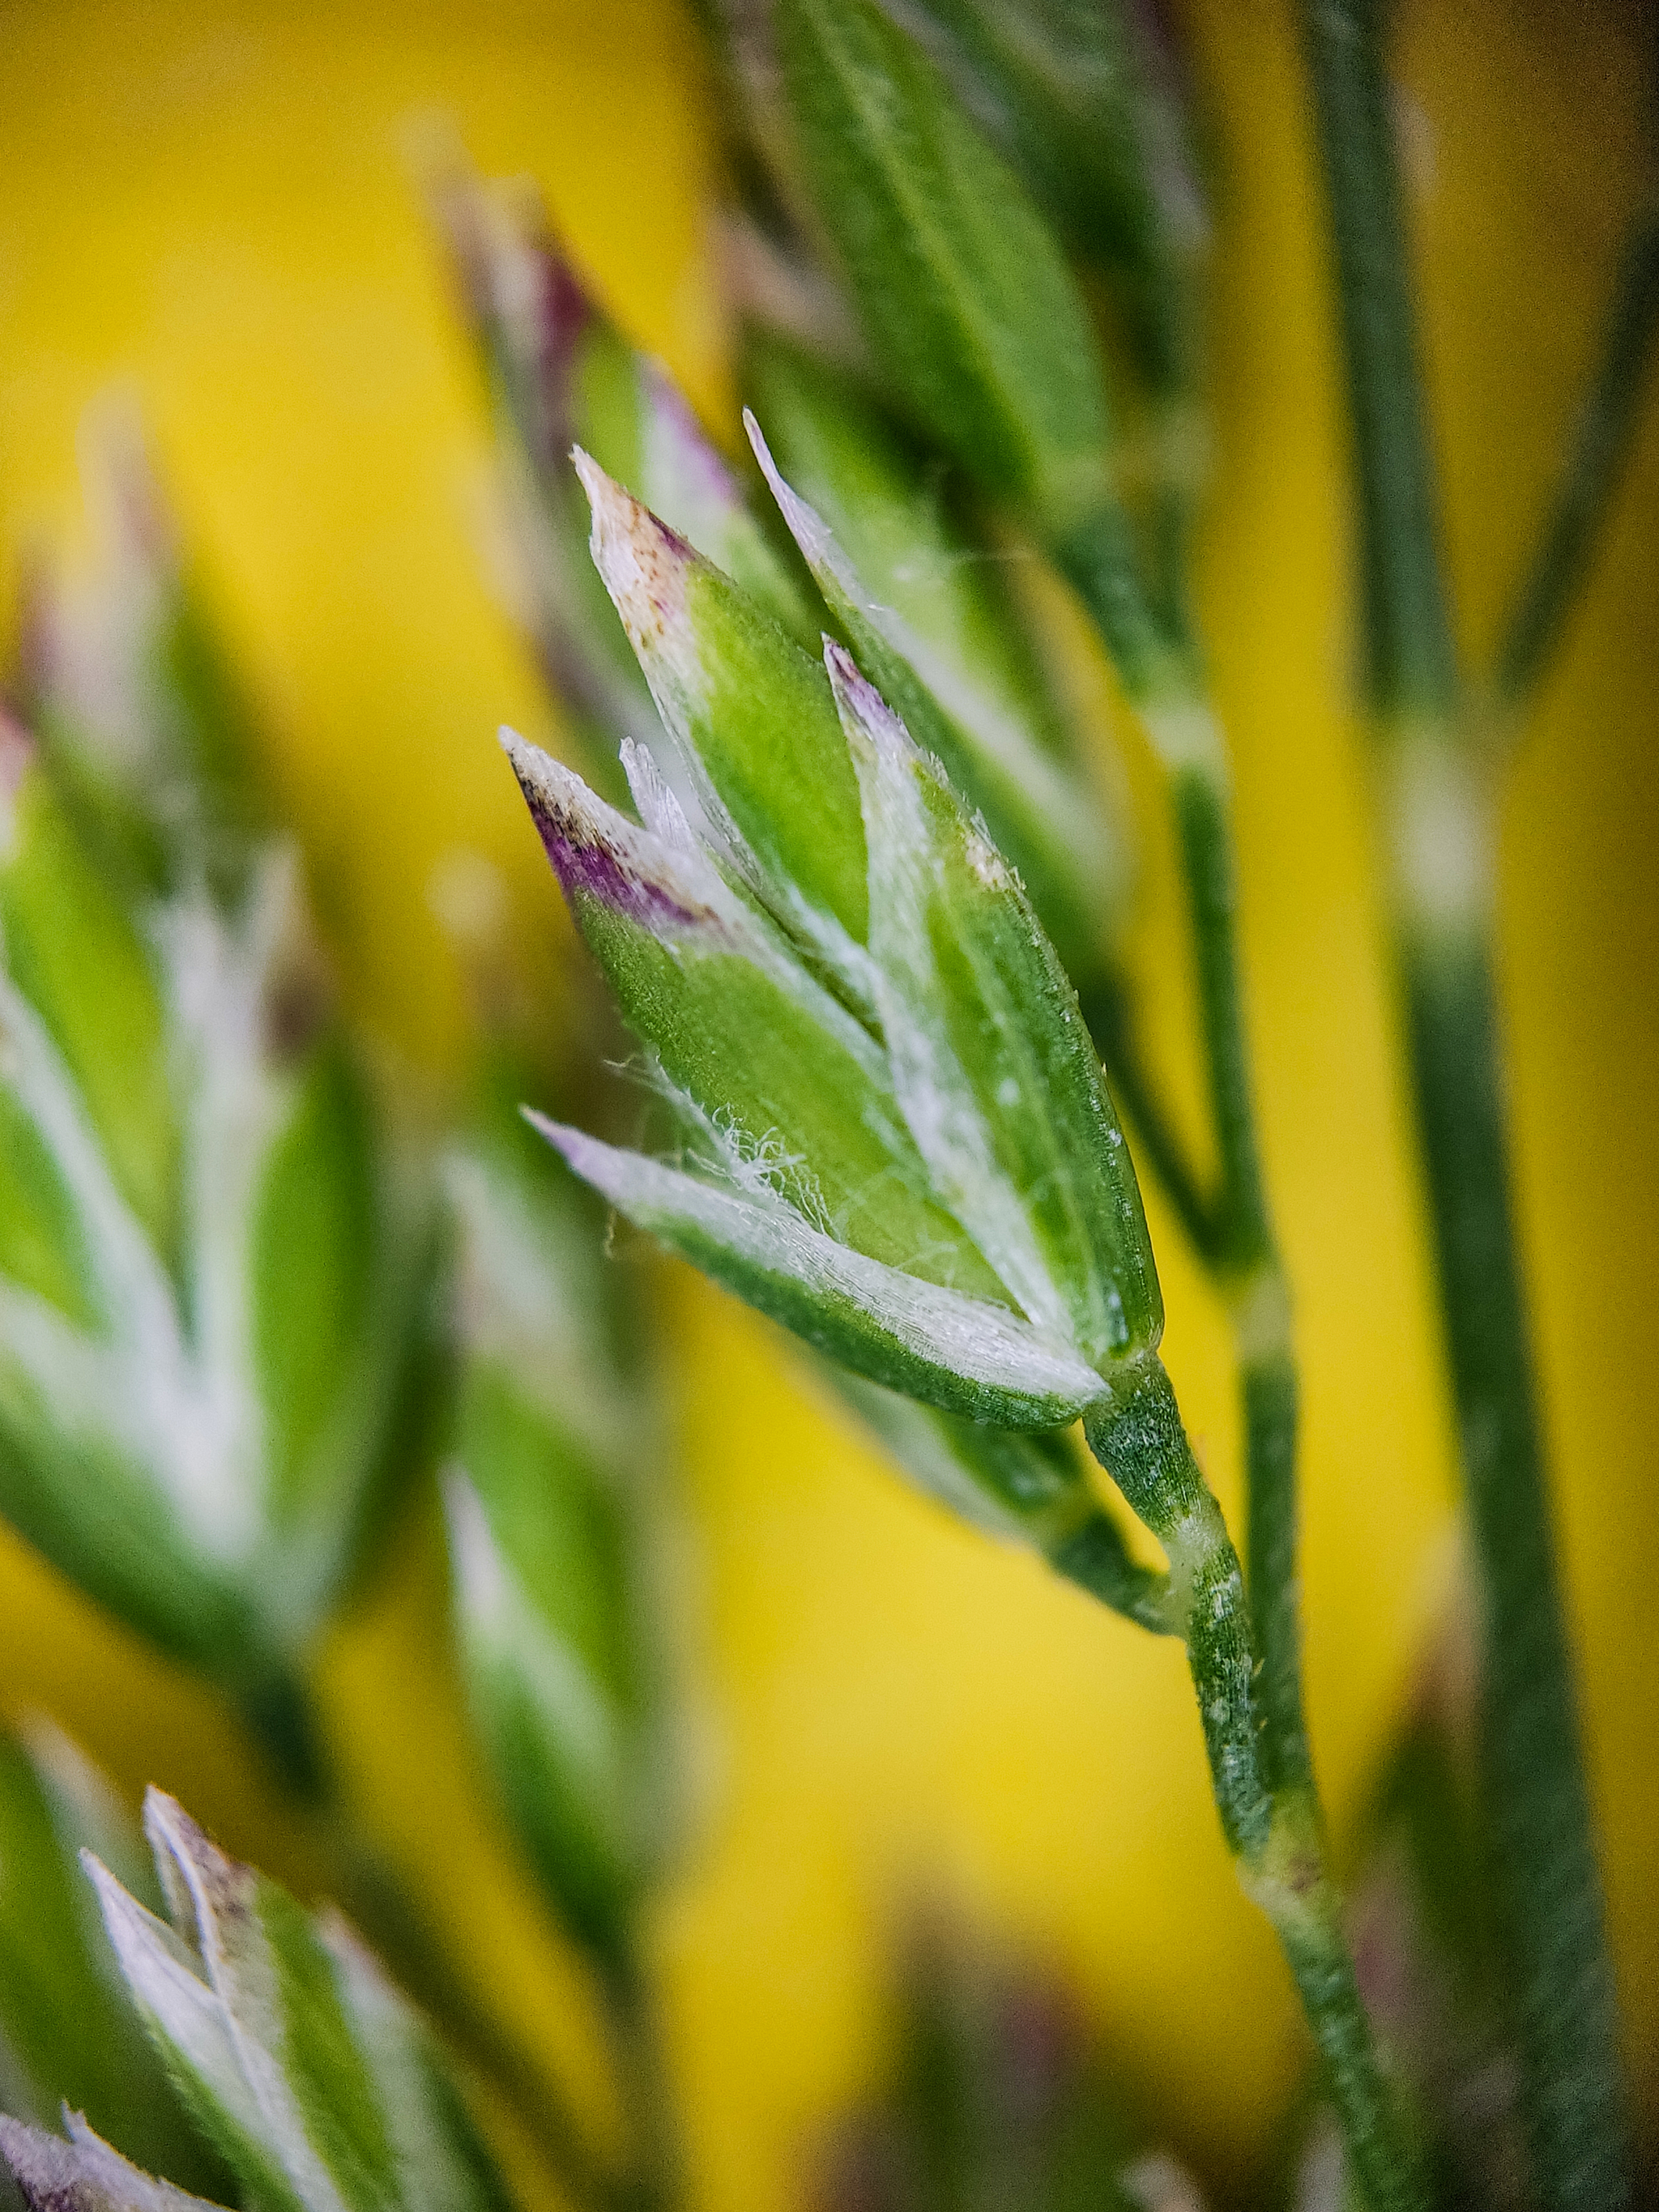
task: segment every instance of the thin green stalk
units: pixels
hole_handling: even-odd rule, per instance
[[[1221,1172],[1217,1196],[1206,1199],[1162,1118],[1132,1048],[1122,999],[1092,994],[1085,1016],[1103,1026],[1106,1065],[1142,1142],[1136,1156],[1159,1176],[1194,1247],[1232,1309],[1245,1433],[1249,1589],[1261,1632],[1267,1765],[1275,1786],[1312,1789],[1311,1759],[1304,1709],[1296,1558],[1297,1522],[1296,1458],[1298,1390],[1285,1283],[1261,1172],[1237,942],[1237,869],[1223,738],[1203,694],[1189,639],[1158,632],[1121,538],[1104,525],[1076,536],[1066,556],[1066,569],[1115,659],[1169,775],[1195,965],[1204,1056]],[[1078,556],[1083,544],[1095,549],[1093,562]]]
[[[1194,944],[1205,1055],[1221,1166],[1218,1273],[1232,1307],[1244,1422],[1249,1583],[1261,1647],[1264,1756],[1274,1790],[1312,1788],[1312,1766],[1304,1709],[1296,1563],[1297,1518],[1296,1462],[1298,1389],[1285,1285],[1261,1171],[1237,953],[1236,864],[1227,787],[1216,767],[1200,765],[1176,773],[1173,797]]]
[[[1299,1392],[1285,1281],[1261,1170],[1237,939],[1237,867],[1224,747],[1203,689],[1180,574],[1185,517],[1172,510],[1157,604],[1147,600],[1121,524],[1108,514],[1054,549],[1091,613],[1169,775],[1194,951],[1203,1048],[1219,1164],[1218,1191],[1208,1200],[1159,1116],[1123,1036],[1108,1061],[1143,1141],[1140,1151],[1170,1191],[1193,1244],[1231,1307],[1245,1436],[1249,1603],[1230,1540],[1194,1467],[1170,1395],[1164,1462],[1182,1455],[1206,1506],[1187,1528],[1156,1528],[1170,1556],[1170,1615],[1187,1607],[1185,1632],[1206,1727],[1218,1804],[1250,1891],[1275,1923],[1328,2074],[1354,2173],[1376,2211],[1420,2201],[1419,2185],[1397,2129],[1340,1926],[1340,1901],[1323,1869],[1322,1828],[1304,1713],[1297,1562],[1298,1512],[1296,1474]],[[1242,1686],[1232,1674],[1237,1655],[1213,1646],[1211,1629],[1242,1620],[1250,1662]],[[1095,1448],[1122,1482],[1125,1418],[1117,1414]],[[1386,495],[1408,508],[1422,487],[1389,482]],[[1249,1729],[1237,1729],[1239,1698],[1249,1705]],[[1393,579],[1383,577],[1373,594],[1385,605]]]
[[[1219,730],[1203,695],[1185,634],[1145,645],[1151,617],[1135,613],[1135,580],[1121,568],[1073,562],[1070,568],[1169,774],[1195,966],[1204,1057],[1220,1167],[1218,1195],[1206,1202],[1164,1143],[1154,1144],[1149,1161],[1164,1176],[1175,1167],[1177,1210],[1231,1310],[1245,1435],[1249,1581],[1257,1682],[1252,1692],[1260,1780],[1275,1805],[1275,1822],[1294,1826],[1298,1864],[1321,1826],[1304,1710],[1297,1560],[1298,1516],[1296,1465],[1299,1392],[1286,1287],[1261,1170],[1237,943],[1237,869],[1224,752]],[[1337,1901],[1321,1870],[1316,1902],[1288,1904],[1271,1881],[1260,1895],[1284,1905],[1274,1913],[1340,2106],[1357,2064],[1355,2035],[1369,2053],[1370,2038],[1336,1923]],[[1355,2130],[1369,2107],[1364,2094],[1344,2118],[1356,2172],[1370,2154]],[[1138,641],[1131,659],[1119,649],[1124,639]]]
[[[1504,1940],[1510,1960],[1533,2185],[1544,2212],[1614,2212],[1631,2203],[1629,2136],[1589,1803],[1575,1710],[1570,1645],[1561,1606],[1513,1219],[1494,974],[1490,797],[1466,738],[1439,559],[1433,471],[1418,386],[1408,270],[1376,0],[1304,0],[1304,22],[1330,212],[1359,486],[1371,714],[1388,747],[1399,956],[1407,1000],[1410,1055],[1483,1616],[1482,1775]]]
[[[639,1959],[629,1947],[601,1963],[601,1978],[632,2154],[631,2172],[617,2201],[625,2212],[665,2212],[683,2196],[683,2159],[673,2124],[674,2101],[668,2078],[654,1992]]]
[[[1618,2063],[1615,1996],[1601,1923],[1592,1811],[1578,1748],[1571,1661],[1557,1577],[1507,1176],[1494,980],[1485,941],[1474,937],[1462,943],[1422,939],[1407,949],[1406,979],[1422,1138],[1434,1221],[1448,1345],[1462,1426],[1468,1504],[1485,1579],[1486,1668],[1482,1752],[1503,1926],[1528,1932],[1514,2002],[1531,2078],[1529,2094],[1540,2196],[1550,2206],[1611,2208],[1630,2203],[1626,2119]]]
[[[1516,726],[1534,699],[1587,574],[1634,439],[1659,317],[1659,195],[1651,195],[1636,214],[1625,242],[1595,374],[1581,408],[1553,503],[1531,563],[1504,629],[1492,678],[1494,700],[1510,727]]]
[[[1152,1357],[1108,1407],[1085,1424],[1091,1449],[1169,1555],[1172,1607],[1186,1644],[1222,1827],[1245,1888],[1273,1923],[1323,2062],[1356,2178],[1372,2212],[1420,2212],[1425,2202],[1415,2164],[1375,2047],[1341,1929],[1339,1904],[1324,1869],[1321,1827],[1310,1788],[1275,1790],[1269,1781],[1256,1692],[1260,1655],[1239,1564],[1218,1507],[1197,1466],[1166,1374]]]
[[[1157,1116],[1153,1097],[1138,1098],[1133,1080],[1125,1103],[1139,1134],[1151,1127],[1155,1141],[1140,1153],[1169,1189],[1198,1254],[1228,1299],[1232,1314],[1244,1426],[1249,1589],[1260,1639],[1264,1756],[1272,1787],[1311,1791],[1314,1784],[1303,1692],[1297,1554],[1298,1516],[1296,1459],[1299,1394],[1286,1286],[1261,1170],[1237,940],[1237,866],[1224,756],[1218,725],[1200,694],[1186,640],[1169,640],[1155,658],[1183,673],[1139,702],[1152,741],[1170,775],[1182,881],[1193,942],[1204,1059],[1219,1161],[1218,1193],[1206,1200]],[[1108,603],[1087,602],[1109,646],[1134,586],[1120,574]],[[1107,1064],[1120,1090],[1125,1070],[1138,1072],[1131,1052]],[[1087,571],[1074,579],[1087,592]],[[1093,999],[1085,1012],[1103,1018]]]
[[[1437,489],[1424,416],[1401,183],[1395,155],[1390,92],[1381,59],[1386,0],[1303,0],[1304,33],[1313,80],[1328,212],[1338,271],[1338,306],[1346,359],[1358,498],[1366,695],[1395,717],[1449,719],[1460,703],[1455,653],[1443,581]]]

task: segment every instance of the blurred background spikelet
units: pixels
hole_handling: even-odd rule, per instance
[[[85,410],[115,386],[143,411],[219,620],[271,731],[270,777],[301,832],[350,1002],[416,1097],[443,1103],[465,1057],[465,980],[429,890],[458,849],[497,864],[526,965],[551,975],[573,955],[568,931],[491,734],[500,720],[551,737],[544,694],[489,583],[481,394],[410,173],[410,127],[442,113],[487,173],[529,172],[592,285],[630,336],[664,357],[728,442],[737,417],[706,219],[714,170],[692,27],[659,0],[491,9],[70,0],[49,10],[5,9],[0,101],[0,585],[12,605],[37,550],[82,532],[76,447]],[[1208,1802],[1178,1659],[902,1493],[750,1316],[676,1275],[672,1394],[684,1450],[703,1756],[701,1838],[653,1931],[702,2201],[745,2212],[790,2203],[806,2142],[865,2081],[897,1905],[925,1890],[1066,1965],[1121,2081],[1216,2176],[1246,2171],[1297,2071],[1299,2034],[1270,1940],[1234,1888]],[[1449,1448],[1378,935],[1361,753],[1343,711],[1352,657],[1341,447],[1304,96],[1288,9],[1206,0],[1181,11],[1218,161],[1217,474],[1202,565],[1217,687],[1236,745],[1245,933],[1267,1154],[1305,1347],[1309,1675],[1316,1741],[1340,1836],[1455,1579]],[[1649,423],[1595,582],[1515,785],[1505,826],[1503,908],[1522,1208],[1632,2069],[1650,2131],[1659,2074],[1659,1679],[1642,1626],[1659,1536],[1652,1102],[1659,1093],[1658,435]],[[1635,8],[1407,7],[1399,49],[1454,573],[1482,647],[1544,495],[1641,161],[1647,35]],[[453,1930],[458,1966],[604,2109],[603,2068],[574,1969],[536,1910],[471,1766],[447,1645],[437,1510],[427,1507],[329,1656],[328,1719],[365,1814]],[[238,1850],[304,1887],[318,1869],[210,1697],[109,1626],[9,1535],[0,1539],[0,1695],[9,1717],[48,1711],[128,1790],[160,1782]],[[1162,1237],[1177,1384],[1231,1515],[1237,1446],[1224,1326],[1174,1238]],[[1146,803],[1139,956],[1148,978],[1183,972],[1158,808]],[[1179,1091],[1197,1097],[1182,985],[1148,994],[1156,1048]]]

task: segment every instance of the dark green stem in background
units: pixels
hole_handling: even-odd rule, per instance
[[[1412,1073],[1426,1173],[1483,1620],[1482,1776],[1516,2021],[1534,2191],[1544,2212],[1616,2212],[1631,2202],[1629,2141],[1590,1807],[1577,1726],[1570,1647],[1561,1606],[1511,1204],[1488,883],[1489,806],[1468,753],[1439,558],[1433,471],[1419,393],[1407,250],[1376,0],[1304,0],[1304,22],[1331,220],[1359,489],[1370,712],[1392,753],[1399,955],[1407,1004]],[[1565,527],[1564,555],[1544,554],[1535,611],[1521,626],[1521,665],[1530,666],[1559,629],[1568,587],[1583,568],[1589,515],[1602,503],[1608,473],[1601,465],[1601,490]]]
[[[1514,719],[1529,706],[1560,643],[1567,617],[1580,591],[1634,439],[1659,317],[1659,197],[1650,197],[1632,221],[1623,250],[1595,374],[1581,409],[1551,510],[1505,629],[1493,672],[1492,687],[1498,706]]]
[[[1407,948],[1406,981],[1420,1129],[1433,1218],[1444,1325],[1461,1424],[1468,1509],[1482,1572],[1485,1620],[1482,1759],[1502,1924],[1519,1970],[1515,1995],[1540,2198],[1549,2208],[1615,2208],[1631,2202],[1613,1984],[1605,1943],[1591,1808],[1579,1750],[1571,1658],[1557,1577],[1507,1177],[1494,982],[1486,946],[1428,944]]]
[[[1358,481],[1367,697],[1393,716],[1447,717],[1456,710],[1459,691],[1455,653],[1443,585],[1436,476],[1425,422],[1401,185],[1394,149],[1389,87],[1380,59],[1384,0],[1302,0],[1338,274],[1338,296]]]
[[[1274,1924],[1322,2060],[1355,2175],[1373,2212],[1419,2212],[1425,2203],[1414,2162],[1378,2058],[1342,1931],[1339,1904],[1324,1871],[1321,1826],[1310,1787],[1272,1785],[1255,1695],[1261,1657],[1239,1565],[1219,1510],[1194,1458],[1167,1376],[1153,1358],[1122,1384],[1112,1402],[1085,1420],[1090,1447],[1170,1558],[1172,1611],[1185,1640],[1222,1826],[1246,1889]]]
[[[624,2212],[663,2212],[679,2202],[683,2191],[682,2154],[672,2125],[675,2100],[668,2080],[654,1992],[640,1960],[630,1947],[599,1963],[615,2063],[622,2090],[627,2136],[631,2148],[631,2172],[617,2201]]]
[[[1127,979],[1114,969],[1079,986],[1080,1007],[1094,1045],[1105,1067],[1114,1102],[1132,1128],[1136,1168],[1147,1170],[1163,1193],[1196,1255],[1209,1267],[1219,1263],[1223,1231],[1214,1202],[1204,1188],[1180,1135],[1170,1121],[1157,1083],[1143,1058]]]

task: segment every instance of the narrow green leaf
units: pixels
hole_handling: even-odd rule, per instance
[[[251,1262],[256,1358],[264,1413],[270,1510],[286,1519],[301,1504],[316,1447],[340,1401],[374,1322],[369,1309],[382,1243],[368,1104],[341,1039],[329,1035],[313,1048],[295,1082],[292,1109],[263,1164],[252,1210]]]
[[[51,1805],[33,1763],[19,1743],[0,1735],[0,2041],[9,2061],[10,2092],[30,2118],[47,2121],[63,2100],[95,2111],[106,2128],[118,2123],[126,2112],[128,2025],[99,1974],[80,1910],[78,1872],[59,1841]]]
[[[271,2069],[257,2086],[247,2079],[233,2021],[206,1979],[206,1967],[199,1950],[133,1900],[95,1860],[88,1859],[88,1871],[97,1887],[109,1936],[141,2019],[191,2118],[236,2175],[249,2203],[262,2212],[344,2212],[331,2186],[297,2186],[265,2105],[275,2098],[280,2119],[290,2109],[278,2075]],[[308,2146],[301,2142],[302,2161],[313,2185],[322,2172]]]
[[[102,540],[96,566],[73,586],[50,573],[40,581],[27,662],[30,706],[49,758],[83,835],[156,896],[206,880],[227,902],[240,893],[246,860],[266,826],[266,808],[258,787],[256,716],[228,659],[136,423],[120,412],[97,409],[87,425],[81,449],[90,507]]]
[[[82,1328],[94,1326],[99,1317],[82,1226],[65,1183],[37,1126],[9,1088],[0,1087],[0,1276],[51,1303]]]
[[[343,1929],[319,1925],[274,1883],[222,1854],[173,1802],[151,1791],[145,1817],[175,1928],[172,1929],[138,1906],[100,1867],[93,1864],[112,1938],[135,1998],[190,2107],[235,2170],[250,2204],[291,2212],[454,2212],[497,2204],[500,2196],[468,2129],[457,2130],[452,2092],[439,2093],[440,2061],[424,2031]]]
[[[449,2075],[447,2062],[428,2027],[386,1978],[374,1959],[340,1916],[326,1912],[318,1922],[318,1939],[331,1961],[338,1994],[355,2044],[369,2071],[385,2122],[399,2201],[410,2212],[508,2212],[509,2201],[501,2176]]]
[[[604,1209],[522,1118],[522,1085],[487,1102],[446,1169],[455,1249],[453,1310],[459,1370],[445,1479],[453,1585],[463,1669],[478,1736],[505,1808],[564,1924],[611,1966],[622,1955],[640,1885],[668,1849],[656,1619],[648,1586],[648,1433],[639,1407],[648,1381],[623,1332],[637,1336],[637,1316],[617,1313],[616,1278],[603,1260]]]
[[[1088,1505],[1088,1480],[1073,1450],[1062,1435],[994,1429],[916,1402],[845,1370],[825,1366],[826,1379],[896,1461],[912,1485],[957,1517],[1005,1541],[1040,1544],[1052,1528],[1070,1525]]]
[[[638,1735],[630,1652],[615,1649],[629,1613],[614,1504],[592,1491],[573,1496],[568,1441],[509,1397],[503,1378],[495,1377],[490,1415],[480,1415],[477,1384],[446,1490],[465,1667],[474,1715],[508,1811],[541,1879],[578,1939],[605,1956],[623,1945],[642,1870]],[[495,1494],[493,1514],[462,1470],[479,1470]],[[531,1540],[521,1565],[497,1534]],[[532,1481],[541,1486],[543,1506],[523,1491]],[[520,1485],[519,1495],[502,1495],[510,1481]]]
[[[1103,270],[1122,309],[1136,365],[1146,384],[1159,393],[1189,386],[1194,368],[1190,263],[1205,240],[1206,216],[1186,125],[1173,86],[1173,64],[1152,11],[1119,0],[921,0],[904,17],[942,67],[969,112],[1010,160],[1072,253]]]
[[[216,1563],[197,1548],[148,1467],[123,1449],[118,1437],[100,1432],[92,1412],[113,1379],[83,1356],[85,1347],[70,1337],[49,1346],[54,1355],[33,1370],[16,1356],[15,1331],[21,1316],[38,1338],[42,1314],[13,1307],[0,1289],[0,1510],[20,1534],[82,1591],[167,1650],[195,1665],[211,1665],[240,1645],[248,1628],[247,1604]],[[63,1387],[80,1387],[84,1401],[65,1410]]]

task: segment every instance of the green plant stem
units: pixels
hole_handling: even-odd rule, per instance
[[[1391,97],[1381,53],[1386,0],[1303,0],[1303,15],[1338,277],[1337,302],[1345,356],[1358,495],[1367,696],[1402,717],[1447,718],[1456,708],[1459,693],[1455,653],[1443,574],[1437,490],[1424,415],[1401,184],[1394,147]]]
[[[1376,2212],[1421,2202],[1419,2185],[1394,2115],[1340,1926],[1340,1901],[1324,1871],[1322,1832],[1304,1713],[1297,1562],[1298,1512],[1296,1469],[1299,1396],[1287,1288],[1261,1170],[1237,939],[1237,866],[1224,748],[1204,693],[1181,589],[1164,589],[1156,608],[1142,594],[1120,530],[1108,518],[1056,547],[1058,559],[1087,605],[1169,776],[1193,945],[1204,1054],[1220,1169],[1218,1195],[1208,1203],[1164,1123],[1125,1036],[1118,1036],[1117,1083],[1197,1252],[1228,1298],[1233,1322],[1245,1435],[1249,1601],[1218,1511],[1196,1471],[1167,1386],[1164,1463],[1185,1461],[1193,1508],[1190,1525],[1150,1522],[1170,1553],[1172,1613],[1187,1599],[1186,1634],[1223,1823],[1248,1887],[1276,1927],[1326,2069],[1354,2174]],[[1409,571],[1374,580],[1370,595],[1381,610],[1405,586],[1431,615],[1439,606],[1435,581]],[[1420,650],[1425,683],[1450,658],[1449,635],[1421,641],[1409,626],[1390,651],[1405,661]],[[1127,1445],[1123,1415],[1114,1415],[1110,1431],[1090,1441],[1121,1483]],[[1407,513],[1423,507],[1428,488],[1407,474],[1388,478],[1379,493]],[[1241,1682],[1237,1653],[1215,1636],[1231,1622],[1243,1621],[1250,1663]],[[1249,1704],[1249,1729],[1239,1728],[1239,1700]],[[1146,1516],[1151,1493],[1129,1500]]]
[[[1486,1648],[1481,1752],[1501,1927],[1518,1972],[1512,1997],[1526,2073],[1525,2093],[1539,2195],[1548,2208],[1616,2208],[1632,2202],[1613,1976],[1605,1943],[1592,1812],[1579,1750],[1571,1651],[1559,1591],[1507,1174],[1494,981],[1488,945],[1479,933],[1462,940],[1407,940],[1405,975],[1419,1127],[1431,1200],[1444,1327],[1461,1422],[1468,1508],[1482,1571]]]
[[[683,2194],[683,2157],[673,2124],[674,2100],[668,2077],[654,1994],[648,1976],[630,1947],[600,1962],[600,1973],[633,2160],[631,2170],[617,2202],[629,2212],[660,2212],[678,2203]]]
[[[1324,1869],[1321,1824],[1311,1784],[1273,1788],[1269,1779],[1255,1692],[1260,1658],[1243,1577],[1220,1511],[1195,1462],[1167,1376],[1155,1357],[1144,1360],[1109,1405],[1085,1422],[1091,1449],[1169,1556],[1173,1607],[1186,1644],[1220,1820],[1246,1889],[1274,1924],[1323,2062],[1356,2178],[1373,2212],[1419,2212],[1425,2203],[1420,2182],[1372,2039],[1341,1929],[1339,1903]]]
[[[1287,1291],[1261,1171],[1237,941],[1237,869],[1224,746],[1204,692],[1196,650],[1178,604],[1161,620],[1146,599],[1120,514],[1109,508],[1056,547],[1056,556],[1093,620],[1169,778],[1195,967],[1203,1053],[1220,1168],[1218,1194],[1207,1200],[1164,1118],[1135,1051],[1122,987],[1091,992],[1084,1011],[1142,1143],[1138,1157],[1158,1176],[1198,1255],[1228,1300],[1233,1319],[1245,1436],[1249,1587],[1261,1638],[1263,1720],[1270,1776],[1289,1787],[1310,1783],[1311,1760],[1304,1710],[1296,1559],[1297,1524],[1296,1458],[1298,1392]]]
[[[1122,1001],[1092,994],[1085,1015],[1102,1023],[1121,1057],[1107,1061],[1139,1132],[1154,1132],[1146,1158],[1165,1185],[1198,1254],[1227,1298],[1233,1322],[1244,1430],[1249,1589],[1260,1638],[1261,1717],[1266,1765],[1273,1787],[1311,1787],[1312,1770],[1303,1692],[1297,1553],[1298,1516],[1296,1462],[1299,1392],[1285,1284],[1260,1164],[1237,939],[1237,867],[1226,770],[1220,734],[1189,665],[1181,682],[1139,702],[1149,735],[1169,774],[1185,901],[1192,935],[1204,1060],[1219,1163],[1218,1192],[1206,1200],[1161,1116],[1129,1043]],[[1090,608],[1109,647],[1128,589],[1118,578],[1109,605]],[[1165,662],[1175,664],[1188,653],[1183,639],[1164,647]]]
[[[1324,1869],[1322,1829],[1304,1714],[1297,1570],[1298,1389],[1287,1291],[1261,1172],[1237,942],[1237,869],[1225,763],[1218,730],[1193,675],[1188,641],[1173,638],[1140,665],[1187,665],[1176,684],[1145,687],[1138,704],[1169,776],[1195,966],[1204,1056],[1220,1167],[1218,1196],[1206,1203],[1190,1182],[1177,1206],[1232,1313],[1245,1436],[1249,1597],[1218,1510],[1196,1468],[1161,1367],[1158,1390],[1091,1426],[1090,1444],[1170,1555],[1170,1610],[1187,1643],[1221,1820],[1248,1891],[1273,1923],[1319,2051],[1353,2171],[1373,2212],[1422,2204],[1421,2186],[1388,2090],[1340,1924],[1340,1900]],[[1088,600],[1088,571],[1073,570],[1109,647],[1123,623],[1121,576],[1107,605]],[[1160,1146],[1153,1166],[1164,1171],[1170,1158]]]
[[[384,1856],[368,1841],[344,1801],[307,1685],[292,1671],[275,1665],[261,1668],[237,1697],[238,1711],[282,1787],[311,1817],[338,1901],[397,1980],[465,2064],[503,2094],[534,2142],[546,2166],[577,2206],[604,2212],[620,2203],[617,2189],[596,2164],[576,2121],[550,2081],[499,2028],[453,1967],[443,1945]]]
[[[1636,213],[1625,241],[1594,376],[1582,404],[1556,492],[1531,562],[1504,626],[1492,680],[1493,697],[1509,727],[1515,728],[1535,697],[1588,571],[1633,441],[1659,317],[1659,194],[1651,194]]]
[[[1256,1135],[1237,953],[1236,864],[1228,792],[1219,766],[1205,764],[1176,771],[1172,794],[1194,948],[1205,1058],[1221,1168],[1216,1273],[1228,1296],[1233,1320],[1244,1427],[1249,1585],[1261,1652],[1260,1700],[1265,1763],[1274,1790],[1311,1788],[1312,1769],[1304,1708],[1297,1570],[1297,1510],[1296,1468],[1298,1389],[1285,1282],[1267,1202]]]
[[[1467,737],[1439,556],[1434,474],[1419,394],[1411,293],[1376,0],[1304,0],[1304,27],[1328,202],[1358,483],[1370,708],[1389,781],[1398,954],[1407,1003],[1411,1069],[1428,1188],[1484,1628],[1480,1767],[1519,2039],[1521,2090],[1536,2196],[1545,2212],[1614,2212],[1631,2203],[1629,2141],[1589,1802],[1576,1717],[1570,1646],[1560,1602],[1512,1211],[1494,973],[1490,807]],[[1539,600],[1547,611],[1582,557],[1582,547]],[[1535,632],[1558,632],[1564,599]]]

